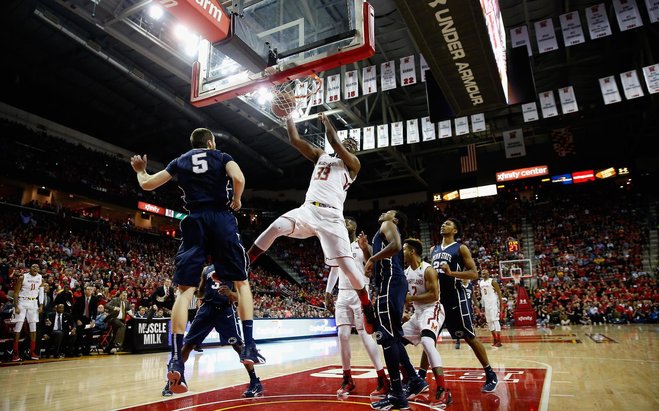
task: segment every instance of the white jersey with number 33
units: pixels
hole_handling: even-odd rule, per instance
[[[305,202],[316,202],[328,205],[343,212],[344,202],[346,198],[348,188],[355,181],[351,177],[348,169],[344,162],[337,156],[331,156],[327,154],[321,155],[316,163],[306,195]]]

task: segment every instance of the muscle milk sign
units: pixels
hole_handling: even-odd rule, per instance
[[[456,115],[465,115],[479,113],[506,105],[507,86],[505,64],[505,31],[500,30],[498,3],[490,0],[432,0],[418,1],[396,0],[398,6],[441,90]],[[506,84],[505,92],[502,83]]]
[[[169,319],[153,319],[149,320],[145,319],[134,319],[135,322],[134,327],[133,341],[134,349],[138,351],[158,349],[167,348],[169,344],[168,335],[169,337]]]
[[[538,166],[500,172],[496,173],[496,182],[502,182],[516,180],[535,177],[547,175],[548,173],[548,166],[544,165],[542,166]]]

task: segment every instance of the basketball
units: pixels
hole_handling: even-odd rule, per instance
[[[295,110],[297,102],[295,96],[291,94],[287,93],[276,93],[271,103],[271,111],[275,116],[283,119],[287,117]]]

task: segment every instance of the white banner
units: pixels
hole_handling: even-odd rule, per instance
[[[402,86],[406,86],[416,84],[417,81],[415,65],[415,56],[411,55],[406,57],[400,58],[400,82]]]
[[[297,83],[295,86],[294,94],[296,97],[300,97],[305,96],[308,92],[308,90],[305,84],[301,83]],[[306,98],[302,98],[300,104],[299,102],[298,108],[302,109],[306,108],[308,104],[308,100]]]
[[[377,128],[377,146],[378,148],[387,147],[389,146],[389,127],[388,123],[383,125],[378,125]]]
[[[345,72],[344,83],[344,99],[350,99],[355,98],[359,96],[359,91],[358,72],[357,70],[353,70]]]
[[[337,134],[340,141],[341,141],[345,140],[348,136],[348,130],[337,130]],[[326,136],[325,137],[325,151],[329,154],[333,154],[334,150],[332,146],[330,145],[328,140]]]
[[[466,117],[459,117],[455,119],[455,124],[456,136],[467,134],[469,133],[469,126],[468,117],[464,116]]]
[[[552,19],[551,18],[539,21],[534,23],[535,33],[538,49],[540,54],[551,51],[558,49],[558,45],[554,28]]]
[[[597,39],[611,35],[611,29],[604,4],[600,2],[600,4],[591,6],[586,8],[586,16],[591,40]]]
[[[574,45],[580,44],[585,42],[585,38],[578,11],[573,11],[559,16],[564,43],[567,48]]]
[[[409,144],[414,143],[418,143],[420,140],[418,124],[418,119],[411,119],[406,121],[407,137],[407,143]]]
[[[486,130],[485,118],[483,113],[478,113],[471,116],[471,121],[472,131],[475,132],[481,132]]]
[[[435,140],[436,138],[435,124],[431,121],[429,117],[423,117],[422,120],[422,141],[426,142],[427,141]]]
[[[522,105],[523,117],[525,122],[537,121],[539,118],[539,116],[536,102],[531,102]]]
[[[655,64],[653,65],[647,66],[643,68],[644,78],[645,78],[646,86],[650,94],[659,93],[659,64]]]
[[[372,66],[364,67],[362,70],[362,91],[364,95],[375,93],[377,92],[377,77],[376,66],[374,65]]]
[[[425,79],[426,74],[426,70],[429,70],[429,67],[423,55],[421,53],[420,55],[420,59],[421,81],[424,82],[425,82],[426,78]]]
[[[613,4],[619,26],[621,32],[631,29],[639,27],[643,25],[639,11],[635,0],[613,0]]]
[[[337,130],[337,134],[339,138],[340,142],[341,141],[345,140],[348,136],[348,130]]]
[[[361,149],[365,150],[374,149],[375,147],[375,128],[374,126],[364,127],[364,131],[363,148]]]
[[[395,63],[394,61],[389,61],[381,64],[381,89],[384,91],[396,88]]]
[[[553,117],[558,115],[557,108],[553,91],[547,91],[539,94],[540,104],[543,118],[548,118]]]
[[[649,19],[651,23],[654,23],[659,21],[659,0],[645,0],[645,2],[648,14]]]
[[[394,146],[402,145],[403,143],[403,123],[401,122],[395,122],[391,124],[391,145]]]
[[[575,94],[572,86],[568,86],[559,89],[558,91],[562,109],[563,114],[573,113],[579,111],[579,109],[576,100]]]
[[[358,152],[361,145],[361,129],[359,128],[355,128],[357,129],[350,129],[349,132],[349,136],[357,141],[357,142]]]
[[[318,106],[324,104],[325,86],[325,81],[322,81],[318,90],[311,97],[310,102],[310,106]]]
[[[340,101],[341,84],[340,77],[340,73],[335,75],[329,76],[327,78],[327,91],[326,102],[329,103]]]
[[[617,83],[614,76],[607,76],[609,77],[600,78],[599,81],[600,86],[605,106],[607,105],[620,102],[622,99],[618,89]]]
[[[636,70],[632,70],[630,71],[621,73],[620,76],[623,89],[626,99],[632,99],[644,96],[644,93],[641,86]]]
[[[451,137],[452,133],[451,120],[447,120],[443,121],[439,121],[439,139],[444,138]]]
[[[513,48],[524,46],[528,47],[527,48],[528,54],[530,57],[532,54],[532,50],[529,37],[527,25],[526,27],[525,25],[514,28],[510,30],[511,38],[511,43]]]
[[[522,129],[503,131],[503,137],[506,159],[521,157],[526,155],[523,133]]]

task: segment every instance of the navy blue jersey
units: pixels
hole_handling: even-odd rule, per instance
[[[376,287],[380,287],[380,282],[391,277],[401,277],[406,280],[404,272],[404,260],[402,248],[401,250],[393,256],[380,260],[374,261],[374,274]],[[374,255],[386,247],[389,243],[382,235],[379,229],[373,237],[373,255]],[[400,231],[397,226],[398,232],[400,236]]]
[[[473,290],[473,281],[466,282],[468,283],[462,282],[466,295],[468,301],[470,301],[472,300]]]
[[[229,162],[234,160],[231,156],[218,150],[196,148],[191,150],[170,162],[166,168],[169,174],[177,177],[179,187],[183,190],[183,198],[186,209],[190,211],[196,207],[216,205],[224,208],[233,197],[231,180],[226,173],[225,166]]]
[[[220,284],[214,281],[210,276],[216,271],[212,270],[208,270],[206,274],[205,291],[203,301],[205,303],[209,303],[218,306],[228,306],[232,304],[229,298],[219,292]],[[233,282],[222,279],[222,284],[227,286],[231,290],[233,290]]]
[[[462,283],[461,279],[449,276],[440,268],[440,263],[445,260],[452,272],[462,271],[464,264],[461,255],[459,251],[461,244],[454,242],[443,249],[441,244],[434,246],[431,251],[431,263],[438,273],[440,288],[440,299],[445,306],[448,303],[457,303],[458,301],[466,299],[466,291]]]

